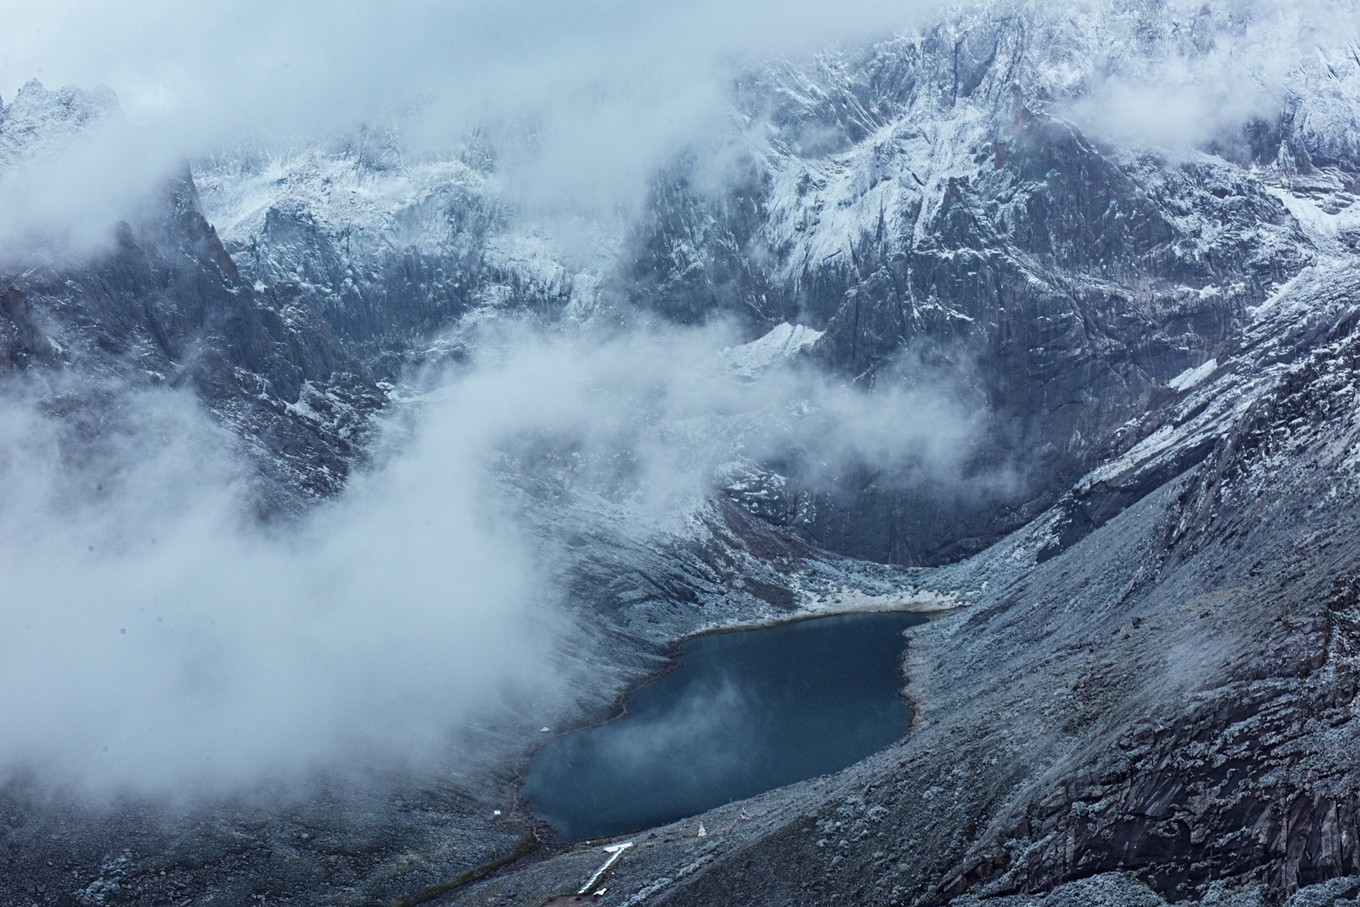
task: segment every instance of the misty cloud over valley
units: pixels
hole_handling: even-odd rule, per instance
[[[260,524],[242,446],[184,393],[109,384],[92,389],[11,381],[4,409],[4,472],[0,476],[0,544],[4,581],[4,708],[17,722],[0,749],[6,771],[38,769],[93,792],[216,793],[265,779],[437,759],[461,725],[523,710],[546,715],[567,682],[553,651],[575,643],[566,593],[554,571],[569,566],[563,534],[590,530],[577,523],[544,531],[520,512],[545,495],[585,498],[630,539],[640,543],[682,530],[733,472],[797,451],[814,481],[830,482],[845,469],[866,465],[935,485],[962,484],[960,468],[984,420],[933,386],[871,395],[777,360],[754,376],[734,373],[730,333],[714,330],[631,330],[599,339],[575,334],[539,335],[510,327],[473,360],[424,380],[415,399],[392,407],[390,435],[376,441],[378,465],[356,476],[346,491],[294,523]]]

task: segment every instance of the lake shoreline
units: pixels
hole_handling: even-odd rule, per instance
[[[630,831],[570,831],[571,826],[640,824],[633,831],[662,825],[783,786],[845,769],[910,733],[916,709],[905,691],[908,632],[946,608],[901,606],[902,597],[895,597],[899,607],[816,611],[702,630],[675,641],[664,669],[621,693],[610,718],[560,732],[534,749],[519,775],[518,793],[527,812],[553,831],[543,841],[550,845],[604,839]],[[695,644],[758,631],[785,631],[694,651]],[[829,621],[824,628],[790,633],[792,627]],[[894,617],[904,618],[891,635],[885,635]],[[636,716],[641,722],[622,727],[620,719]],[[687,667],[689,676],[676,681],[676,672]],[[670,683],[669,691],[657,692],[660,683]],[[633,784],[631,797],[618,793]]]

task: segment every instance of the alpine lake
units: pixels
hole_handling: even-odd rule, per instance
[[[808,619],[764,628],[701,635],[684,642],[676,655],[679,666],[628,694],[622,715],[607,723],[562,735],[546,743],[532,759],[521,792],[562,841],[571,842],[624,834],[688,817],[771,789],[845,768],[899,739],[911,724],[912,712],[903,695],[904,630],[927,620],[925,614],[887,612]]]

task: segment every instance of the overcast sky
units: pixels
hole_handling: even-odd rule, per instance
[[[246,0],[209,4],[147,0],[137,3],[60,0],[8,10],[0,44],[0,95],[8,97],[35,75],[49,85],[107,85],[116,91],[130,120],[182,146],[212,147],[252,131],[282,137],[381,119],[420,102],[431,141],[454,140],[475,122],[569,110],[609,138],[653,143],[688,129],[715,112],[714,100],[736,64],[880,36],[911,24],[931,0],[847,0],[834,4],[804,0],[526,0],[405,0],[335,4],[313,0]],[[588,141],[584,130],[571,137]]]

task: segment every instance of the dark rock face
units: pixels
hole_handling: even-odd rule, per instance
[[[961,493],[900,486],[891,476],[847,476],[844,490],[799,508],[792,522],[809,540],[832,551],[897,563],[936,565],[979,550],[1045,508],[1093,464],[1137,440],[1124,426],[1156,405],[1160,388],[1172,377],[1225,351],[1243,324],[1244,312],[1310,260],[1309,244],[1262,180],[1220,160],[1174,161],[1105,147],[1046,111],[1055,104],[1035,99],[1020,74],[1042,65],[1042,52],[1028,49],[1023,22],[985,22],[956,43],[943,27],[914,42],[889,43],[837,70],[772,74],[748,89],[751,105],[775,103],[767,115],[778,137],[762,148],[736,191],[712,202],[690,189],[684,171],[659,183],[627,270],[637,301],[684,323],[731,312],[754,326],[797,317],[827,331],[812,356],[827,367],[868,386],[903,379],[902,356],[948,363],[955,383],[970,388],[991,419],[989,437],[970,468],[975,477],[1004,465],[1023,479]],[[921,147],[920,121],[954,126],[953,143]],[[799,136],[830,129],[838,139],[828,147],[808,146]],[[856,210],[848,226],[825,227],[836,208]]]
[[[33,310],[26,296],[12,285],[0,295],[0,367],[8,369],[23,369],[36,362],[50,361],[56,357],[56,351],[35,321]]]
[[[736,177],[735,185],[714,199],[694,186],[698,162],[687,161],[656,183],[621,270],[622,290],[632,304],[647,308],[681,324],[698,324],[717,314],[736,319],[742,326],[759,333],[799,313],[790,292],[769,274],[769,250],[764,247],[761,229],[768,221],[767,199],[770,187],[764,175],[753,169]]]
[[[338,490],[359,452],[368,416],[383,400],[370,371],[341,344],[323,322],[294,311],[286,321],[275,298],[262,297],[242,282],[238,270],[202,213],[192,178],[187,173],[170,183],[141,223],[120,225],[113,251],[84,266],[42,267],[0,277],[1,362],[13,370],[38,363],[59,364],[138,383],[191,388],[207,408],[258,445],[253,452],[268,486],[260,498],[285,509]]]
[[[492,214],[481,209],[481,200],[470,196],[450,202],[448,230],[463,238],[466,247],[436,255],[402,249],[382,258],[366,273],[356,273],[349,236],[332,234],[307,211],[273,206],[266,214],[261,238],[250,246],[234,246],[232,252],[251,276],[272,288],[282,306],[310,308],[334,333],[344,337],[360,352],[368,355],[403,350],[447,325],[470,308],[472,295],[487,281],[480,255]]]

